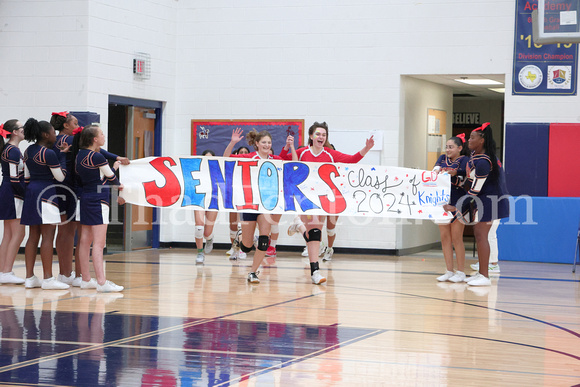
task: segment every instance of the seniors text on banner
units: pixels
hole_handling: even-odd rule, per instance
[[[450,214],[444,211],[442,206],[448,202],[450,195],[450,175],[406,168],[333,163],[312,163],[288,161],[214,157],[189,157],[151,157],[132,161],[130,165],[121,166],[120,178],[124,188],[121,195],[128,203],[174,209],[183,209],[292,214],[340,215],[428,219],[440,220],[449,218]]]

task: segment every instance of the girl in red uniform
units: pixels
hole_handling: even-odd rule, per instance
[[[252,267],[247,279],[251,283],[259,283],[258,273],[258,269],[264,258],[268,247],[269,236],[271,229],[271,225],[268,217],[263,214],[253,213],[242,213],[242,239],[239,246],[242,252],[247,253],[251,251],[253,244],[253,237],[257,224],[259,229],[260,234],[258,238],[257,249],[254,255]],[[231,139],[223,154],[224,157],[239,157],[255,159],[281,159],[281,157],[270,154],[270,150],[272,145],[272,139],[271,134],[267,131],[258,132],[254,130],[247,134],[247,143],[255,148],[257,151],[247,154],[230,155],[235,144],[243,138],[241,129],[238,128],[233,131]],[[288,136],[284,149],[287,154],[289,147],[292,150],[293,160],[297,160],[297,156],[294,147],[292,136]]]
[[[321,123],[315,122],[309,129],[309,146],[297,150],[298,160],[307,162],[336,163],[356,163],[360,161],[374,145],[374,141],[373,136],[366,140],[366,144],[360,151],[353,155],[344,154],[328,147],[328,127],[325,122]],[[288,230],[288,235],[293,235],[298,232],[302,234],[307,243],[309,260],[311,269],[311,279],[314,284],[320,284],[326,282],[326,278],[320,274],[319,267],[318,258],[321,239],[322,234],[321,230],[326,216],[310,215],[302,215],[300,218],[296,217]],[[287,151],[283,149],[280,155],[283,159],[290,159]]]

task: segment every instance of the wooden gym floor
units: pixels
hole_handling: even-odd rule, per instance
[[[501,273],[492,277],[492,287],[471,288],[464,284],[439,283],[434,279],[445,271],[441,251],[431,251],[404,257],[336,254],[331,262],[320,265],[329,282],[319,287],[310,283],[308,262],[296,252],[280,252],[278,258],[265,261],[258,286],[245,282],[251,260],[229,261],[222,250],[214,250],[203,265],[196,265],[193,249],[161,249],[107,255],[107,277],[127,288],[122,294],[98,294],[93,290],[46,291],[11,285],[0,285],[0,383],[7,385],[54,385],[297,386],[422,385],[501,386],[570,386],[580,383],[580,273],[572,274],[571,265],[500,262]],[[14,271],[23,278],[24,264],[20,255]],[[43,272],[38,262],[37,275]]]

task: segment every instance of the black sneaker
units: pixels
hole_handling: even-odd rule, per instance
[[[258,277],[256,272],[252,272],[248,274],[247,281],[251,283],[260,283],[260,281]]]

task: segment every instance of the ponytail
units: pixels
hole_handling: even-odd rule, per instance
[[[473,130],[480,134],[484,139],[484,143],[483,147],[485,150],[485,154],[489,157],[492,164],[492,171],[490,172],[490,176],[497,177],[499,172],[499,168],[498,159],[496,155],[496,143],[493,137],[492,129],[489,122],[487,122],[480,127]]]
[[[24,136],[27,141],[32,142],[36,142],[42,139],[42,133],[48,133],[52,129],[52,125],[46,121],[38,121],[33,118],[29,118],[26,122],[24,126]]]

